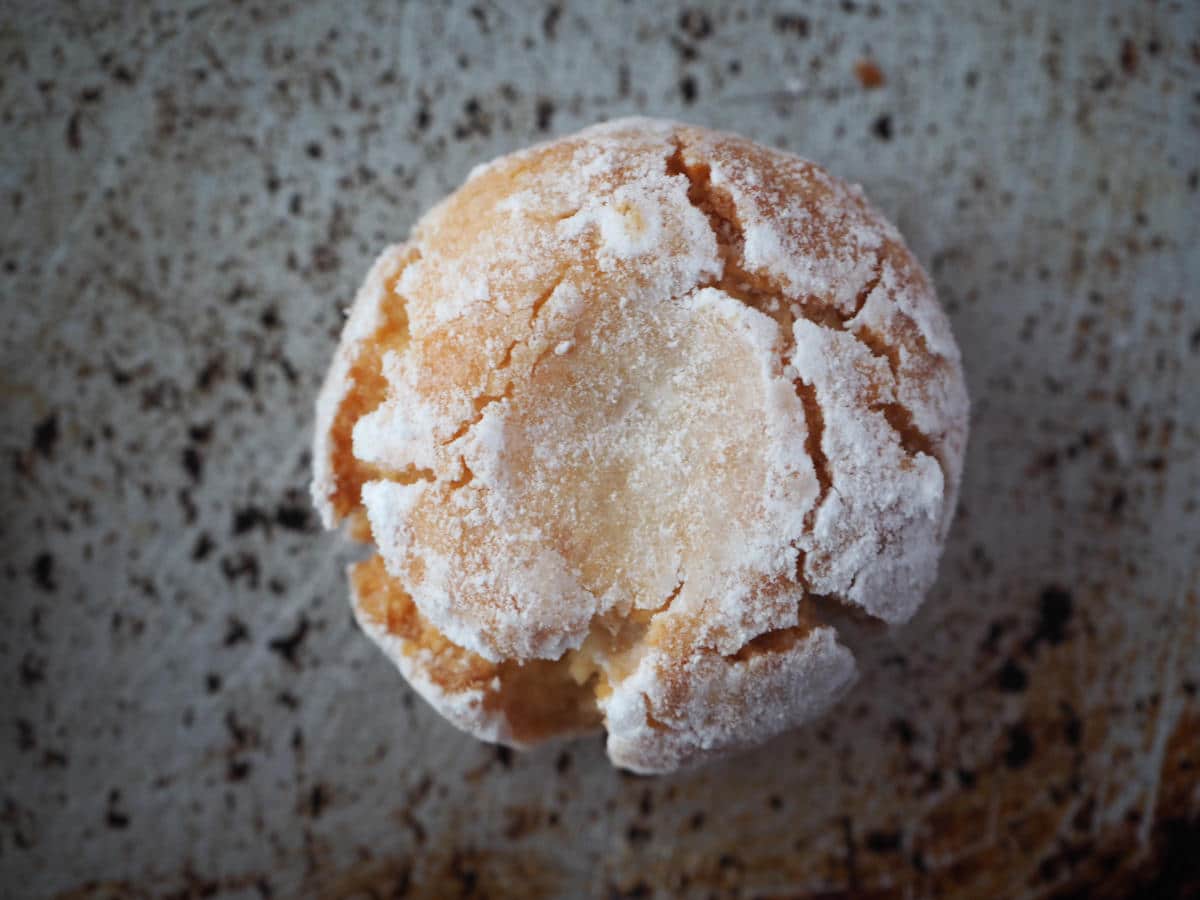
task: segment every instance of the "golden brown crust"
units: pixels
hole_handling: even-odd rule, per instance
[[[387,574],[381,558],[376,555],[351,567],[350,578],[356,613],[366,630],[379,640],[391,641],[390,656],[402,660],[401,667],[411,682],[420,683],[431,702],[442,711],[459,706],[453,698],[478,698],[477,704],[469,702],[463,712],[475,727],[494,730],[493,739],[515,746],[527,746],[549,738],[596,730],[601,722],[591,685],[576,683],[561,663],[536,660],[525,664],[514,662],[493,663],[455,645],[429,624],[397,582]]]
[[[419,255],[412,245],[398,245],[388,248],[376,262],[358,294],[336,356],[318,400],[315,434],[313,496],[327,526],[361,511],[361,487],[366,481],[379,477],[378,469],[355,458],[352,449],[352,428],[361,417],[378,407],[385,400],[387,383],[382,371],[382,354],[404,348],[408,338],[406,305],[397,292],[397,283],[404,270]],[[367,540],[360,535],[361,527],[357,527],[355,539]]]
[[[927,280],[898,235],[854,190],[812,164],[732,136],[651,120],[625,120],[512,155],[482,168],[417,225],[407,247],[390,250],[361,293],[319,414],[315,492],[328,517],[367,520],[380,554],[353,574],[359,618],[428,698],[461,728],[515,744],[590,727],[604,714],[613,760],[638,770],[662,770],[767,736],[821,712],[849,685],[855,666],[809,595],[827,595],[888,622],[907,620],[929,585],[954,502],[966,429],[966,401],[956,348]]]

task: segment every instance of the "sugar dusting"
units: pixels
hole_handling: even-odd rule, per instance
[[[312,498],[326,528],[334,527],[337,517],[332,500],[336,487],[333,457],[332,430],[338,411],[354,387],[350,372],[365,343],[380,324],[380,310],[388,295],[387,282],[401,272],[407,248],[402,244],[389,247],[376,259],[348,312],[348,318],[335,356],[317,399],[314,432]]]
[[[639,771],[660,771],[768,736],[817,715],[835,701],[853,679],[854,660],[832,629],[813,619],[809,594],[833,596],[889,623],[911,617],[933,578],[961,467],[966,406],[956,347],[931,290],[892,230],[853,189],[806,162],[732,137],[652,120],[616,121],[489,163],[417,225],[411,240],[420,252],[397,282],[407,304],[408,341],[382,358],[388,396],[353,425],[353,456],[381,472],[362,489],[362,506],[388,571],[442,636],[487,660],[563,659],[582,682],[595,683],[614,762]],[[668,164],[681,149],[703,163],[738,215],[744,270],[778,287],[778,296],[748,298],[723,286],[729,249],[691,193],[690,178]],[[426,698],[458,725],[486,739],[503,740],[504,726],[473,697],[451,695],[389,643],[375,621],[368,629]],[[318,416],[314,493],[332,478],[327,429],[352,386],[334,363]],[[364,285],[339,352],[339,361],[369,336],[387,254]],[[836,312],[838,328],[803,317],[816,299]],[[822,421],[815,433],[802,392],[818,403]],[[883,260],[902,253],[914,275]],[[778,632],[789,640],[747,655]],[[807,449],[816,441],[821,470]]]

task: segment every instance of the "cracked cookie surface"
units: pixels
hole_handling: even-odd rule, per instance
[[[612,761],[636,771],[663,771],[766,738],[823,712],[853,681],[854,661],[834,623],[847,609],[865,619],[897,624],[911,618],[931,583],[956,496],[966,435],[967,402],[957,348],[927,278],[896,232],[853,188],[810,163],[733,136],[654,119],[616,121],[490,162],[417,224],[407,242],[383,252],[359,293],[318,404],[313,495],[327,525],[346,519],[379,553],[351,570],[356,617],[422,694],[453,723],[483,738],[519,746],[605,726]]]

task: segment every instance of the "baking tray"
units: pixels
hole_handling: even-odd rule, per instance
[[[1200,801],[1200,517],[1200,253],[1200,7],[1190,3],[831,4],[12,4],[1,15],[0,280],[4,293],[0,607],[0,892],[7,896],[449,897],[844,896],[1196,896]],[[810,728],[718,765],[668,778],[634,778],[609,767],[599,738],[518,755],[459,735],[420,702],[351,622],[342,569],[357,551],[344,538],[319,532],[306,495],[312,403],[350,299],[372,256],[482,160],[597,119],[651,113],[737,131],[817,160],[864,187],[927,264],[961,343],[974,406],[963,497],[934,592],[920,616],[861,660],[862,680],[839,709]]]

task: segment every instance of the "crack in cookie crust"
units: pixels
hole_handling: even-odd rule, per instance
[[[746,232],[736,203],[728,191],[713,186],[711,161],[688,156],[691,146],[678,136],[671,140],[672,151],[664,163],[668,174],[681,176],[688,181],[687,200],[705,215],[716,238],[723,267],[720,276],[706,283],[777,320],[785,346],[783,359],[791,359],[795,344],[793,329],[797,320],[849,334],[862,343],[873,355],[886,360],[894,389],[902,385],[901,350],[868,325],[855,325],[871,296],[882,283],[889,255],[897,253],[885,235],[883,248],[873,250],[873,262],[868,278],[856,292],[852,309],[848,312],[818,294],[790,295],[778,276],[769,270],[748,270],[746,262]],[[833,487],[833,478],[823,443],[824,411],[813,384],[800,375],[792,382],[804,408],[807,430],[805,449],[813,464],[820,489],[818,497],[805,519],[805,532],[811,535],[817,514]],[[945,485],[951,481],[950,473],[934,441],[916,425],[912,411],[893,394],[889,399],[872,403],[868,408],[881,413],[908,456],[923,454],[937,461]],[[809,586],[804,571],[805,554],[801,550],[795,578],[807,593]],[[847,602],[841,592],[832,591],[821,596]],[[928,354],[928,345],[918,331],[919,348]],[[857,581],[857,573],[850,579],[849,588]],[[938,360],[953,363],[957,360]]]

